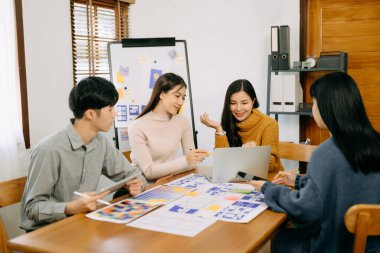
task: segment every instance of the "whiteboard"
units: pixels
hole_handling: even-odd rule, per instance
[[[115,120],[115,134],[117,147],[122,151],[130,150],[128,134],[128,125],[135,120],[145,107],[151,95],[155,82],[161,74],[172,72],[182,77],[187,85],[186,96],[186,100],[180,112],[188,118],[192,127],[195,146],[197,146],[196,135],[193,114],[193,110],[187,53],[186,41],[182,40],[174,40],[174,38],[153,38],[151,39],[127,39],[120,42],[112,42],[108,44],[109,66],[110,66],[111,80],[114,84],[119,94],[119,99],[115,107],[117,114]]]

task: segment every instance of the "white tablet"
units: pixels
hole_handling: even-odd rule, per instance
[[[97,194],[99,194],[103,193],[107,191],[113,192],[123,187],[124,187],[127,182],[132,180],[140,176],[141,174],[141,172],[139,172],[117,182],[116,183],[101,189]]]

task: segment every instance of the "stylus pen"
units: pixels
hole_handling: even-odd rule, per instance
[[[88,198],[91,196],[86,195],[86,194],[75,191],[74,190],[74,195],[80,196],[83,197]],[[103,204],[108,205],[108,206],[112,205],[111,203],[101,199],[98,199],[97,202]]]

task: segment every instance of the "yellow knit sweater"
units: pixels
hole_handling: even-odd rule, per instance
[[[257,146],[271,146],[272,148],[269,166],[269,173],[277,172],[281,170],[284,170],[278,155],[279,131],[278,123],[272,118],[262,113],[257,109],[253,109],[252,113],[248,118],[243,121],[236,124],[238,128],[238,134],[243,144],[250,141],[255,141]],[[218,148],[229,147],[228,139],[226,135],[215,135],[215,147]]]

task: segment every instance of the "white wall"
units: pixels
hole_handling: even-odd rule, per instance
[[[23,0],[23,14],[26,66],[28,99],[29,119],[31,146],[35,146],[40,140],[49,134],[57,131],[63,128],[72,114],[68,107],[68,96],[73,84],[73,75],[71,43],[70,1],[60,0]]]
[[[212,130],[200,124],[199,117],[203,112],[208,112],[213,119],[220,120],[225,92],[229,84],[236,79],[244,78],[250,80],[254,85],[260,104],[260,110],[265,113],[266,109],[267,75],[267,56],[270,52],[270,26],[275,25],[289,25],[291,37],[290,61],[299,60],[299,0],[280,1],[276,0],[257,1],[251,0],[194,0],[190,1],[182,0],[138,0],[130,9],[130,38],[151,37],[174,37],[187,40],[196,127],[199,133],[198,138],[199,147],[210,150],[213,148],[214,136]],[[280,141],[298,141],[299,131],[299,121],[298,116],[280,116]]]

